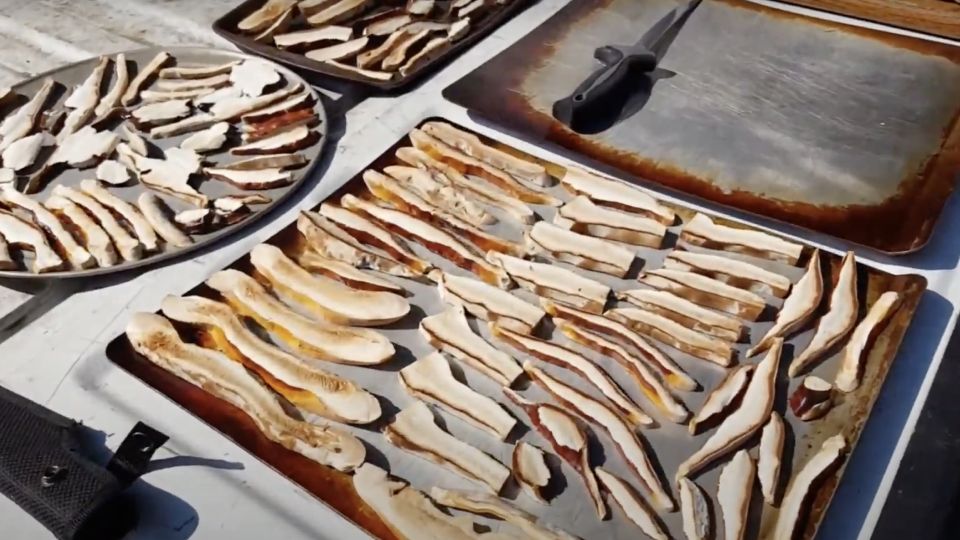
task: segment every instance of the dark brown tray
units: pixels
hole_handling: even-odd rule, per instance
[[[949,0],[783,0],[790,3],[911,30],[953,39],[960,39],[960,4]]]
[[[107,356],[115,364],[163,394],[285,476],[298,484],[329,506],[376,537],[387,539],[395,538],[383,522],[354,492],[349,475],[323,467],[266,439],[243,412],[156,366],[134,352],[125,336],[121,335],[108,343]],[[835,473],[821,483],[814,493],[804,538],[813,538],[840,481],[843,471],[877,398],[926,287],[926,279],[915,275],[896,276],[859,263],[858,274],[862,315],[882,292],[892,290],[902,294],[900,307],[871,347],[861,385],[855,392],[839,397],[836,405],[823,419],[808,424],[800,422],[789,414],[784,415],[793,434],[787,447],[793,460],[786,463],[794,470],[811,456],[825,439],[839,432],[845,435],[849,450]],[[648,443],[655,448],[662,468],[690,452],[687,447],[671,457],[666,450],[676,450],[674,429],[686,437],[686,426],[662,426],[655,430],[644,430]],[[363,186],[362,171],[368,168],[379,168],[396,163],[395,150],[410,143],[406,135],[329,197],[334,201],[346,192],[358,192]],[[291,223],[267,241],[288,251],[297,250],[301,239],[295,225]],[[775,508],[765,507],[763,513],[752,511],[752,537],[765,537],[776,516]],[[552,177],[562,175],[564,167],[518,151],[507,145],[480,135],[483,141],[519,156],[545,165]],[[724,373],[703,363],[694,366],[684,364],[709,389],[721,379]],[[827,282],[837,274],[841,258],[831,253],[822,253]],[[386,384],[396,384],[392,367],[382,373],[380,386],[365,385],[379,396],[387,393]],[[712,495],[718,469],[714,467],[700,481]],[[706,392],[684,394],[684,399],[695,411]],[[696,211],[683,206],[671,205],[685,223]],[[216,298],[216,294],[201,284],[186,293]],[[242,256],[227,267],[250,271],[247,256]],[[398,325],[415,334],[418,326],[409,320]],[[669,514],[668,526],[679,527],[679,513]],[[635,532],[627,524],[616,537],[630,537]],[[782,389],[776,408],[784,413],[785,395]],[[390,338],[405,348],[409,346],[403,337],[395,334]],[[715,215],[717,222],[744,227]],[[422,485],[433,479],[407,478]],[[409,299],[418,305],[424,300],[416,295]],[[793,337],[787,347],[793,348],[795,341],[807,338]],[[699,437],[685,442],[688,446],[703,440]],[[644,252],[665,252],[669,247]],[[794,378],[789,382],[791,389],[799,380]],[[576,480],[568,476],[568,482],[575,484]],[[569,512],[570,508],[554,509]]]
[[[674,4],[665,0],[633,3],[628,0],[574,0],[534,31],[445,90],[444,97],[528,141],[589,160],[657,190],[666,189],[896,255],[921,250],[929,238],[960,171],[960,47],[812,18],[741,0],[705,0],[686,23],[660,64],[674,74],[655,82],[650,100],[637,114],[599,134],[579,135],[553,118],[549,104],[566,95],[598,65],[592,58],[593,48],[610,43],[631,43]],[[870,192],[869,198],[859,199],[857,193]]]
[[[236,32],[236,24],[260,6],[266,0],[246,0],[214,22],[212,28],[219,35],[244,51],[286,65],[304,76],[322,84],[324,78],[341,84],[345,81],[349,83],[387,93],[398,93],[408,89],[415,83],[430,75],[514,16],[527,6],[532,0],[513,0],[508,4],[482,19],[479,25],[471,28],[470,33],[447,50],[405,76],[387,81],[376,81],[365,78],[357,74],[340,70],[333,66],[312,60],[301,54],[282,50],[269,44],[257,42],[249,36]]]

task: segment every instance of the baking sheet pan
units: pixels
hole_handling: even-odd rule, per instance
[[[784,0],[789,3],[849,16],[916,31],[953,39],[960,39],[960,5],[952,0]]]
[[[301,184],[308,179],[318,162],[327,140],[328,118],[322,101],[314,89],[296,73],[280,65],[275,65],[276,70],[286,79],[288,86],[299,83],[315,97],[314,110],[320,122],[312,129],[321,136],[313,145],[300,151],[308,160],[307,166],[291,170],[293,182],[289,185],[267,190],[245,191],[224,182],[207,179],[197,186],[198,191],[213,199],[227,195],[260,193],[272,199],[269,204],[251,206],[252,214],[244,220],[204,234],[192,234],[193,244],[181,249],[165,244],[162,252],[134,261],[121,261],[113,266],[35,274],[28,270],[14,271],[0,271],[0,277],[22,280],[42,280],[89,277],[117,273],[162,263],[205,247],[254,223],[296,193]],[[128,64],[144,66],[159,52],[166,51],[176,58],[179,65],[200,64],[215,64],[252,58],[244,53],[201,47],[150,47],[125,53]],[[31,97],[48,76],[67,88],[80,84],[89,75],[97,61],[95,57],[90,59],[41,74],[12,87],[15,92]],[[81,180],[94,178],[94,168],[82,169],[69,168],[48,181],[43,190],[31,196],[41,202],[47,199],[56,185],[77,186]],[[111,193],[136,205],[136,198],[146,189],[137,181],[121,187],[109,186]],[[228,150],[202,154],[207,167],[240,159],[229,154]],[[145,138],[160,150],[176,147],[193,133],[162,139]],[[196,208],[169,196],[158,194],[175,211]],[[114,74],[111,67],[108,85],[112,84]],[[120,120],[109,125],[119,128]],[[131,81],[137,71],[131,71]],[[61,93],[58,103],[66,96]]]
[[[462,39],[457,42],[443,53],[418,67],[406,75],[387,81],[376,81],[351,72],[338,69],[334,66],[312,60],[301,53],[286,51],[273,46],[272,41],[268,43],[257,42],[251,36],[237,32],[237,25],[241,20],[261,6],[265,0],[246,0],[214,22],[212,28],[219,35],[248,53],[263,57],[288,66],[321,85],[327,80],[344,81],[363,87],[383,92],[402,92],[444,66],[450,59],[454,58],[525,8],[531,0],[511,0],[507,5],[495,8],[495,12],[487,16]]]
[[[353,493],[348,475],[328,470],[263,438],[242,412],[165,372],[134,353],[124,335],[111,341],[106,352],[112,361],[208,423],[376,537],[393,538],[378,518]],[[785,462],[797,470],[826,437],[842,432],[852,448],[865,423],[926,285],[922,276],[894,276],[860,264],[858,270],[862,316],[882,291],[895,290],[902,294],[902,304],[870,350],[863,381],[858,391],[842,396],[825,418],[811,423],[800,423],[785,407],[787,392],[780,388],[776,407],[788,421],[789,433]],[[390,446],[377,431],[393,413],[414,401],[401,389],[395,371],[432,350],[417,332],[418,319],[445,309],[433,285],[398,279],[412,293],[413,315],[382,330],[398,347],[398,356],[380,370],[324,363],[325,368],[353,379],[385,400],[385,419],[370,428],[349,428],[369,444],[371,460],[424,491],[435,485],[454,488],[477,489],[476,485]],[[516,503],[547,521],[583,538],[636,538],[637,530],[615,509],[611,521],[598,522],[577,474],[563,464],[564,489],[549,506],[540,505],[521,494],[507,493]],[[711,431],[690,438],[685,425],[671,424],[649,407],[660,426],[641,431],[665,476],[671,479],[678,464],[702,444]],[[725,370],[663,346],[678,363],[701,383],[703,391],[679,394],[691,411],[698,411],[708,391],[721,381]],[[513,446],[496,441],[443,411],[439,415],[451,433],[507,463]],[[843,469],[817,488],[805,535],[812,537],[832,497]],[[470,386],[501,401],[522,423],[530,426],[527,417],[503,397],[497,384],[464,367],[463,375]],[[633,478],[604,434],[598,432],[596,460],[632,483]],[[765,537],[776,516],[773,508],[760,504],[759,493],[755,494],[749,538]],[[606,368],[631,397],[645,403],[628,377],[610,360],[573,346]],[[293,223],[268,241],[289,250],[296,249],[299,239]],[[645,268],[658,268],[669,249],[638,249]],[[714,498],[719,467],[714,465],[694,479]],[[789,340],[782,370],[795,350],[801,350],[812,338],[810,329]],[[835,354],[812,372],[832,381],[840,359]],[[636,287],[635,281],[582,271],[619,289]],[[679,512],[660,516],[674,538],[682,537]],[[778,263],[757,263],[784,273],[795,282],[804,270]],[[379,168],[394,163],[393,150],[408,143],[404,138],[367,168]],[[750,325],[751,342],[755,343],[773,322],[768,318]],[[544,364],[544,368],[591,394],[597,395],[565,371]],[[827,281],[836,278],[840,257],[824,254]],[[416,245],[417,253],[447,270],[463,273]],[[540,388],[533,385],[522,393],[535,400],[553,402]],[[361,187],[360,172],[330,199]],[[515,239],[520,228],[498,224],[493,229]],[[526,432],[521,438],[549,449],[535,432]],[[543,160],[552,176],[560,176],[564,168]],[[693,210],[675,206],[684,222],[693,216]],[[244,256],[230,266],[246,271],[248,263]],[[199,286],[186,294],[213,294],[207,288]],[[543,218],[550,219],[551,213],[544,207],[536,207]],[[570,196],[556,186],[551,192],[566,199]],[[782,385],[795,389],[799,380],[784,381]],[[739,343],[740,358],[749,345]],[[518,291],[518,295],[533,301],[531,294]],[[670,235],[674,240],[680,226],[674,226]],[[489,340],[487,328],[476,328]],[[564,341],[556,332],[553,341]],[[715,521],[719,511],[714,503]]]
[[[581,155],[655,188],[662,187],[895,254],[916,251],[926,243],[960,170],[960,47],[825,21],[739,0],[706,0],[691,16],[661,59],[662,69],[643,108],[626,120],[594,136],[575,133],[551,117],[552,102],[568,95],[597,66],[592,50],[609,43],[632,43],[676,4],[671,0],[574,0],[537,29],[444,91],[447,98],[528,141]]]

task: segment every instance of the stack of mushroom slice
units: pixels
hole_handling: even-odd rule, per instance
[[[793,265],[799,261],[803,253],[803,246],[760,231],[732,227],[718,224],[705,214],[697,213],[692,219],[685,224],[681,232],[681,240],[697,246],[739,253],[782,262]]]

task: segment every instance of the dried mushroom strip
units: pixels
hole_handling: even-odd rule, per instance
[[[525,493],[538,502],[547,503],[543,493],[544,488],[548,485],[551,478],[551,472],[546,462],[544,452],[530,443],[521,441],[516,444],[512,453],[512,467],[513,475]]]
[[[372,272],[360,269],[341,261],[327,257],[312,250],[306,250],[297,257],[297,262],[303,267],[311,272],[320,274],[340,282],[354,289],[389,292],[403,296],[407,296],[407,292],[403,287]],[[217,199],[221,201],[226,199]]]
[[[900,300],[900,295],[893,291],[886,291],[873,304],[865,317],[854,330],[848,343],[843,352],[843,358],[837,374],[835,384],[838,390],[845,392],[852,392],[858,388],[863,369],[863,365],[869,344],[881,330],[896,310]]]
[[[767,259],[785,262],[794,265],[799,261],[803,253],[803,245],[788,241],[776,236],[757,230],[732,227],[718,224],[705,214],[698,213],[682,227],[680,238],[688,243],[708,248],[741,253]]]
[[[783,275],[762,268],[753,264],[719,255],[704,253],[697,253],[677,250],[670,253],[664,264],[664,268],[690,271],[705,275],[744,289],[760,294],[768,294],[780,298],[785,297],[791,289],[791,281]]]
[[[604,284],[557,265],[530,261],[495,252],[488,252],[487,259],[503,270],[522,287],[538,295],[594,313],[602,313],[610,294],[610,287]]]
[[[44,206],[53,212],[58,218],[75,236],[84,247],[96,260],[96,265],[102,268],[113,266],[117,264],[119,257],[111,239],[105,230],[95,221],[91,218],[90,214],[74,202],[62,197],[53,195],[44,202]]]
[[[764,500],[771,505],[776,505],[778,498],[782,462],[783,458],[785,439],[785,425],[781,416],[777,412],[773,411],[768,422],[763,428],[758,451],[757,474]]]
[[[740,341],[746,331],[742,322],[735,318],[700,306],[670,292],[653,289],[634,289],[618,294],[618,298],[625,300],[643,309],[661,315],[700,333],[732,342]]]
[[[820,305],[823,293],[823,281],[820,266],[819,250],[814,250],[809,262],[805,273],[794,286],[791,292],[784,301],[783,305],[777,316],[774,324],[757,344],[746,353],[748,357],[764,351],[770,344],[774,338],[781,337],[785,338],[798,331],[811,320]]]
[[[523,300],[509,292],[475,279],[446,272],[442,272],[438,282],[439,295],[446,303],[456,306],[461,306],[474,317],[520,333],[530,334],[538,327],[545,316],[545,312],[537,306]]]
[[[551,446],[556,454],[578,472],[593,503],[599,520],[606,519],[609,514],[609,510],[601,494],[598,482],[591,465],[587,433],[585,429],[578,424],[574,416],[557,406],[547,403],[536,403],[529,401],[510,389],[505,389],[504,393],[509,399],[522,408],[529,418],[534,428]]]
[[[606,316],[624,324],[637,332],[698,358],[711,362],[724,367],[731,365],[736,352],[731,342],[713,337],[693,330],[671,319],[646,310],[634,308],[616,308],[606,311]]]
[[[554,218],[554,224],[577,233],[628,244],[660,249],[667,231],[666,226],[652,219],[598,205],[585,196],[578,196],[561,206]]]
[[[751,498],[756,472],[755,464],[746,450],[740,450],[733,457],[730,462],[723,467],[720,474],[717,498],[722,514],[724,526],[724,538],[730,540],[743,540],[746,531]]]
[[[12,213],[0,210],[0,236],[5,240],[5,244],[20,249],[29,251],[34,254],[34,258],[31,271],[37,274],[48,273],[64,268],[65,262],[56,252],[48,242],[42,230],[34,225],[23,220]],[[5,260],[11,260],[8,254]]]
[[[712,420],[725,414],[734,403],[741,395],[748,385],[754,366],[749,364],[745,364],[736,367],[726,375],[722,381],[709,393],[700,410],[688,425],[691,435],[696,435],[700,425],[708,423]]]
[[[170,322],[158,314],[136,313],[126,327],[126,335],[137,352],[151,362],[178,377],[227,402],[246,414],[266,438],[315,462],[343,471],[350,471],[364,463],[366,450],[362,442],[344,429],[325,423],[310,423],[292,418],[283,409],[274,394],[236,362],[217,352],[183,342]]]
[[[579,168],[570,166],[560,181],[562,186],[570,192],[576,195],[584,195],[598,205],[611,207],[645,216],[655,220],[666,226],[672,225],[676,219],[675,213],[644,191],[619,180],[595,174]]]
[[[627,482],[598,466],[596,473],[602,484],[613,500],[631,522],[641,529],[645,535],[655,540],[668,540],[669,536],[664,531],[655,514]]]
[[[574,536],[548,525],[539,523],[535,516],[502,499],[487,493],[479,493],[456,491],[433,487],[429,495],[438,503],[447,507],[465,511],[480,515],[490,515],[502,520],[522,531],[523,537],[533,540],[577,540]]]
[[[55,249],[63,254],[73,268],[78,269],[90,268],[97,265],[96,259],[79,243],[55,214],[41,204],[30,197],[19,192],[11,186],[7,185],[0,188],[0,200],[8,206],[17,207],[30,214],[33,222],[42,229],[53,242]]]
[[[523,372],[519,364],[508,354],[495,348],[481,337],[474,333],[468,323],[463,307],[456,305],[441,313],[426,317],[420,321],[420,333],[433,347],[465,363],[505,387],[512,385]]]
[[[500,492],[510,477],[510,470],[494,458],[441,429],[436,423],[434,416],[427,405],[421,401],[417,401],[396,415],[394,421],[384,429],[385,438],[395,446],[450,470],[472,481],[486,486],[495,494]]]
[[[755,293],[735,287],[723,282],[694,272],[661,268],[644,272],[638,279],[641,283],[657,289],[667,291],[701,306],[728,313],[749,321],[755,321],[760,317],[766,306],[764,299]]]
[[[498,218],[484,208],[482,204],[474,201],[469,193],[462,193],[460,189],[441,173],[417,167],[395,165],[384,167],[384,173],[402,183],[405,188],[414,192],[424,200],[436,207],[456,216],[474,226],[483,228],[498,222]]]
[[[540,221],[526,232],[526,248],[531,255],[538,255],[577,266],[586,269],[609,274],[616,277],[625,278],[631,267],[636,256],[634,252],[614,242],[576,233],[549,223]]]
[[[810,496],[813,485],[824,478],[827,473],[838,463],[847,449],[847,444],[843,434],[837,434],[824,441],[819,449],[802,467],[799,472],[794,475],[788,487],[780,509],[774,530],[774,538],[788,540],[794,538],[800,525],[803,509]]]

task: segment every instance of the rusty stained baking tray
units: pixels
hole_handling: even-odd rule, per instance
[[[574,0],[541,26],[443,92],[449,100],[531,142],[583,156],[655,189],[667,188],[714,203],[822,233],[891,254],[911,253],[925,246],[945,202],[953,190],[960,167],[960,47],[812,18],[741,0],[705,0],[692,15],[667,50],[649,100],[637,114],[603,132],[589,136],[576,133],[551,117],[552,102],[569,94],[598,65],[593,58],[593,48],[610,43],[632,43],[676,4],[671,0]]]
[[[243,412],[172,375],[136,354],[123,334],[109,343],[106,356],[114,363],[185,408],[377,538],[394,538],[389,530],[353,490],[349,475],[325,468],[264,438]],[[786,408],[787,386],[793,391],[800,379],[784,380],[788,357],[783,360],[776,409],[783,413],[791,432],[786,444],[795,472],[826,438],[842,431],[852,451],[894,359],[927,284],[922,276],[895,276],[860,264],[858,270],[862,317],[882,291],[895,290],[903,297],[899,308],[870,349],[861,386],[855,392],[840,396],[834,408],[823,419],[810,423],[799,422]],[[324,368],[349,377],[400,409],[413,400],[398,385],[396,369],[432,350],[417,333],[417,318],[443,309],[434,285],[398,279],[412,294],[414,316],[381,329],[398,347],[398,357],[379,370],[325,363]],[[638,531],[617,512],[605,523],[597,520],[577,475],[565,465],[561,468],[567,487],[546,507],[519,496],[516,502],[550,523],[585,538],[635,538]],[[375,464],[389,463],[390,471],[424,491],[435,485],[472,489],[476,486],[455,476],[390,446],[375,430],[385,424],[386,419],[377,422],[375,429],[350,428],[375,449]],[[705,433],[690,438],[686,426],[663,422],[655,429],[644,429],[642,433],[667,479],[672,477],[677,465],[706,439]],[[668,348],[670,354],[705,388],[699,392],[683,393],[681,398],[694,413],[700,408],[707,392],[719,383],[726,371]],[[440,414],[450,432],[509,464],[510,446],[491,439],[444,412]],[[812,537],[823,517],[842,475],[846,457],[837,472],[820,484],[813,497],[805,537]],[[469,384],[482,393],[497,397],[524,424],[528,418],[501,395],[498,385],[467,370],[463,370]],[[776,516],[774,509],[764,505],[761,515],[756,494],[749,538],[758,538],[772,526]],[[606,459],[603,466],[626,478],[632,478],[604,434],[597,436]],[[301,239],[293,222],[268,241],[291,252],[300,248]],[[694,479],[713,498],[720,467],[713,465]],[[561,176],[565,168],[520,152],[483,136],[485,141],[517,155],[545,164],[553,177]],[[598,360],[628,393],[637,400],[636,388],[614,364]],[[669,248],[658,250],[643,248],[639,250],[647,268],[658,267]],[[409,143],[406,136],[367,168],[380,168],[395,163],[394,150]],[[827,283],[836,278],[840,257],[824,253],[823,264]],[[839,359],[836,355],[815,368],[812,372],[832,381]],[[682,537],[679,512],[660,516],[674,538]],[[358,193],[363,185],[360,172],[329,199],[333,201],[346,192]],[[762,265],[781,270],[796,282],[804,269],[766,261]],[[808,342],[813,332],[809,329],[788,341],[787,350],[798,350]],[[636,286],[636,282],[585,272],[620,289]],[[772,323],[769,317],[760,323],[750,324],[751,341],[756,341]],[[553,400],[535,384],[523,392],[530,399],[549,402]],[[577,379],[547,365],[539,364],[589,393]],[[215,293],[200,284],[188,293],[216,297]],[[686,222],[695,212],[689,208],[672,205]],[[246,271],[250,270],[246,255],[229,266]],[[550,448],[532,432],[521,437],[544,448]],[[417,245],[415,251],[432,262],[442,262]],[[747,226],[714,216],[719,222],[742,227]],[[715,524],[719,526],[719,509],[714,505]],[[674,226],[668,238],[675,238],[680,226]],[[490,341],[488,329],[480,328],[481,334]],[[748,344],[738,344],[741,358]],[[552,192],[561,196],[563,188],[555,187]],[[544,206],[536,209],[547,219]],[[593,359],[603,358],[593,353],[585,353]],[[529,301],[534,297],[520,292]]]
[[[449,61],[490,33],[525,8],[532,0],[514,0],[482,19],[479,25],[471,29],[467,36],[455,43],[443,53],[418,67],[407,75],[387,81],[376,81],[351,72],[338,69],[334,66],[312,60],[301,53],[286,51],[269,44],[257,42],[249,36],[238,32],[236,28],[239,22],[262,5],[265,0],[247,0],[215,21],[211,27],[216,33],[244,51],[285,65],[321,85],[324,79],[350,83],[386,93],[401,92],[407,90],[415,83],[437,71]],[[388,2],[377,2],[382,5]]]
[[[782,0],[789,3],[898,27],[953,39],[960,39],[960,4],[952,0]]]

